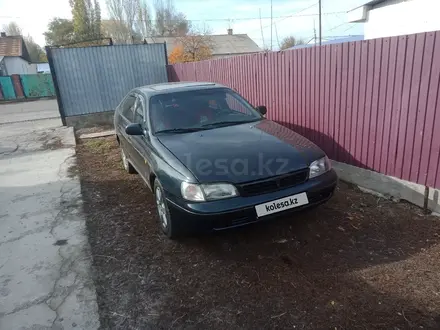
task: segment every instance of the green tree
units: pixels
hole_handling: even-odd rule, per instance
[[[76,41],[88,40],[90,35],[89,27],[89,18],[86,6],[85,0],[74,0],[72,11],[73,19],[74,35]]]
[[[95,36],[99,37],[97,38],[101,37],[101,11],[99,3],[97,0],[95,0],[94,3],[94,30]]]
[[[69,0],[72,8],[73,24],[74,34],[74,38],[76,42],[80,42],[85,40],[89,40],[98,39],[101,37],[101,11],[99,3],[97,0],[87,0]]]
[[[46,45],[63,45],[71,43],[75,41],[75,37],[74,30],[73,21],[68,19],[58,18],[53,18],[48,25],[48,30],[44,34],[46,41]]]

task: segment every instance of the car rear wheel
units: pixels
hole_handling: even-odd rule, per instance
[[[129,173],[131,174],[135,174],[136,172],[136,171],[129,161],[125,154],[124,150],[121,147],[121,157],[124,169]]]
[[[154,184],[154,191],[157,209],[159,220],[159,224],[164,234],[173,240],[179,236],[177,225],[171,215],[168,207],[167,202],[163,188],[160,183],[156,178]]]

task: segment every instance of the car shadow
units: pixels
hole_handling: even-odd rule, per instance
[[[331,159],[348,164],[366,169],[372,169],[368,166],[344,147],[337,142],[334,138],[328,135],[318,131],[299,125],[281,121],[274,121],[279,124],[288,128],[305,137],[314,143],[322,149]]]

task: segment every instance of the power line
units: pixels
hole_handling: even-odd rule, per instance
[[[342,32],[345,32],[349,30],[355,26],[354,24],[356,23],[350,23],[347,22],[340,24],[331,28],[325,31],[327,32],[332,31],[344,25],[349,24],[353,24],[352,26],[344,31]],[[328,36],[323,36],[323,38],[334,37],[336,36],[330,36],[326,35]],[[337,36],[340,37],[346,37],[344,36]],[[306,37],[309,38],[311,37]],[[313,41],[313,36],[312,39]]]
[[[321,0],[319,0],[319,45],[321,45],[322,41],[322,21],[321,23],[322,17],[322,4]]]
[[[194,22],[203,22],[226,21],[240,21],[255,20],[259,20],[260,17],[243,17],[241,18],[222,18],[200,19],[186,19],[187,21]],[[302,15],[294,14],[286,16],[274,16],[273,19],[282,19],[277,22],[273,22],[272,25],[280,22],[288,18],[297,17],[308,17],[319,16],[319,13],[312,13],[308,14],[300,14]],[[323,16],[335,15],[340,14],[347,13],[344,11],[338,11],[334,12],[322,13]],[[5,16],[0,16],[0,18],[11,19],[24,19],[23,17]],[[135,19],[132,21],[153,22],[159,21],[154,19],[148,20],[143,20]],[[313,5],[302,10],[297,13],[307,10],[316,5],[317,4],[313,4]],[[111,18],[102,18],[102,21],[107,21],[112,20]],[[261,20],[272,18],[269,16],[265,17],[261,17]],[[180,20],[166,20],[171,22],[176,21],[182,21]],[[61,18],[70,20],[73,18]],[[269,27],[271,25],[267,25],[265,28]],[[57,17],[60,18],[62,17]],[[121,20],[124,21],[126,20]]]
[[[291,15],[287,16],[281,16],[276,18],[281,18],[279,21],[275,22],[272,23],[262,28],[263,29],[264,29],[282,21],[288,18],[295,17],[315,16],[319,15],[317,14],[309,14],[297,15],[300,13],[311,8],[317,4],[318,3],[315,3],[310,6],[298,11]],[[248,31],[248,33],[255,31],[257,29],[253,29],[255,30]]]
[[[275,22],[270,25],[271,26],[274,24],[278,23],[285,20],[285,19],[293,17],[301,17],[312,16],[316,16],[320,15],[315,13],[313,14],[306,14],[298,15],[298,14],[307,10],[317,5],[319,3],[315,3],[310,6],[300,10],[291,15],[287,16],[281,16],[277,18],[281,18],[279,21]],[[331,14],[335,14],[337,12],[335,12]],[[276,18],[278,17],[273,17]]]
[[[346,22],[344,23],[343,23],[332,28],[327,30],[326,32],[332,31],[344,25],[349,24],[353,24],[355,23],[350,23]]]

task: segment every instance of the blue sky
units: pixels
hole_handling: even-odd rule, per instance
[[[213,34],[224,34],[229,27],[233,28],[234,33],[246,33],[260,46],[270,47],[271,26],[270,19],[270,0],[175,0],[176,8],[182,12],[197,26],[209,26]],[[16,21],[23,29],[25,34],[31,34],[39,44],[44,45],[45,41],[42,34],[46,30],[48,21],[54,17],[71,18],[71,13],[68,0],[0,0],[0,27],[10,21]],[[273,48],[277,48],[283,37],[291,35],[308,40],[312,39],[314,34],[314,24],[318,30],[318,0],[273,0],[273,11],[272,40]],[[323,37],[363,34],[363,24],[348,24],[345,12],[366,2],[366,0],[322,0],[323,24]],[[104,0],[100,0],[104,18],[108,18]],[[260,26],[259,13],[260,9],[263,18]],[[155,2],[150,0],[151,5]],[[260,31],[263,26],[263,33]]]

